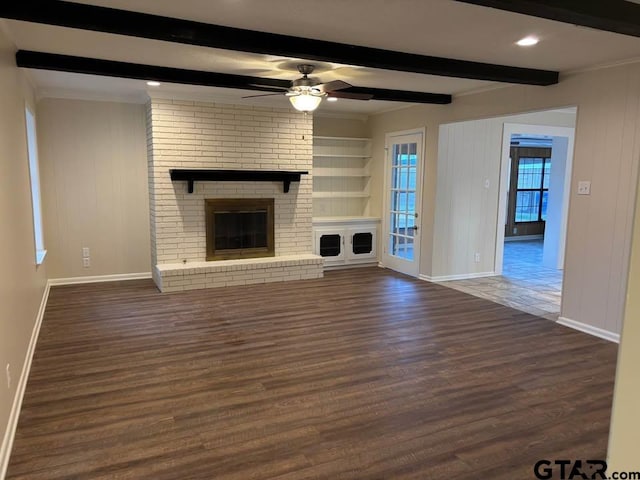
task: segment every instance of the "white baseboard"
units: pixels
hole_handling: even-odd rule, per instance
[[[564,317],[558,317],[557,323],[582,332],[607,340],[616,343],[620,343],[620,335],[609,331],[580,322]]]
[[[140,272],[142,273],[119,274],[95,276],[74,277],[64,278],[50,279],[49,282],[50,286],[66,285],[92,283],[106,282],[126,280],[148,279],[152,278],[151,272]]]
[[[532,240],[537,240],[544,239],[544,235],[540,234],[536,235],[528,235],[516,236],[504,237],[504,241],[507,242],[523,241]]]
[[[340,270],[345,269],[360,268],[377,266],[378,264],[374,261],[375,262],[361,263],[354,263],[338,265],[327,265],[322,268],[326,271],[329,270]]]
[[[7,471],[8,465],[24,395],[35,349],[48,299],[50,288],[50,282],[47,282],[32,332],[32,334],[26,354],[21,374],[18,382],[14,399],[7,426],[0,450],[0,480],[4,479]]]
[[[440,282],[456,280],[461,280],[478,278],[487,277],[497,276],[496,272],[479,272],[477,273],[462,274],[443,276],[431,276],[420,274],[418,277],[419,279],[431,282]]]

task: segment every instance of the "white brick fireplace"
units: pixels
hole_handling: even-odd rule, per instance
[[[148,149],[152,262],[154,281],[162,292],[214,287],[322,277],[323,258],[312,255],[312,118],[290,110],[160,99],[154,98],[147,105],[148,127]],[[275,257],[234,260],[206,261],[205,199],[274,198]],[[194,193],[188,193],[186,181],[171,181],[169,170],[176,169],[222,169],[235,170],[308,171],[309,175],[301,175],[301,182],[292,182],[289,193],[283,193],[283,182],[232,181],[195,181]]]

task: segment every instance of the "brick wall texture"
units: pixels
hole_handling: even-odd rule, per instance
[[[152,99],[147,105],[147,126],[152,257],[153,265],[191,261],[204,261],[206,256],[204,200],[208,198],[275,198],[275,248],[276,256],[312,253],[312,117],[291,110],[160,99]],[[309,171],[310,175],[303,175],[300,183],[293,182],[289,193],[283,193],[282,182],[196,182],[194,194],[188,194],[186,182],[171,182],[169,172],[172,168],[200,168]]]

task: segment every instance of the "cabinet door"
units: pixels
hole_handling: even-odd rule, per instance
[[[345,257],[344,238],[344,229],[322,228],[314,229],[314,253],[325,258],[325,264],[329,265],[331,264],[344,262]]]
[[[356,261],[360,260],[371,261],[377,259],[376,244],[376,226],[363,226],[361,227],[352,227],[347,230],[348,247],[347,252],[347,257],[349,261]]]

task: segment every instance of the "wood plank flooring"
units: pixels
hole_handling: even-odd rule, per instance
[[[605,459],[617,346],[496,303],[377,268],[329,271],[323,279],[160,295],[150,281],[134,281],[52,288],[34,359],[8,471],[8,479],[214,479],[218,480],[405,479],[468,479],[517,480],[533,478],[533,463],[542,458]]]

